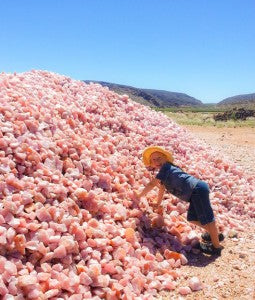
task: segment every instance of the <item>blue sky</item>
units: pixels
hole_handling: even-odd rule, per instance
[[[0,0],[0,72],[24,72],[33,69],[47,70],[68,76],[74,79],[83,79],[107,81],[144,88],[151,88],[185,93],[204,102],[218,102],[227,97],[239,94],[255,93],[255,0],[249,0],[60,0]]]

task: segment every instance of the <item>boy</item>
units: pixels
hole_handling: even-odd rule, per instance
[[[206,232],[202,236],[203,240],[212,243],[200,243],[200,250],[205,253],[210,254],[221,255],[221,250],[224,248],[220,245],[220,241],[224,239],[223,235],[218,233],[218,231],[209,198],[209,188],[206,183],[186,173],[180,168],[173,164],[173,158],[171,153],[160,147],[156,146],[152,146],[145,149],[143,153],[143,161],[146,167],[150,167],[154,169],[158,169],[159,171],[155,178],[151,180],[139,194],[135,194],[138,200],[158,185],[159,189],[156,205],[159,208],[161,204],[165,190],[171,193],[180,199],[190,203],[187,216],[188,221],[206,230]]]

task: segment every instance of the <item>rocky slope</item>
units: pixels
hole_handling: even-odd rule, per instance
[[[192,262],[189,257],[198,241],[199,231],[186,222],[187,205],[167,192],[162,203],[164,208],[164,218],[156,213],[149,204],[156,198],[157,190],[153,191],[137,205],[134,201],[134,191],[144,187],[152,175],[141,162],[141,154],[144,148],[155,143],[173,152],[176,164],[193,175],[206,181],[210,185],[212,201],[220,229],[228,234],[231,229],[242,232],[254,223],[255,211],[255,184],[254,177],[216,151],[191,136],[188,131],[178,125],[163,114],[133,101],[126,95],[121,96],[97,84],[89,84],[45,71],[35,71],[19,74],[0,74],[0,291],[1,299],[53,299],[60,298],[65,300],[102,299],[118,300],[141,299],[151,300],[164,290],[191,294],[195,291],[203,289],[203,277],[190,275],[183,269],[184,265]]]
[[[237,95],[235,96],[226,98],[219,102],[218,105],[246,105],[244,106],[251,105],[255,105],[255,93],[252,93],[250,94]]]

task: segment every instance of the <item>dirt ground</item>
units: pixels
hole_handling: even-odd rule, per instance
[[[183,126],[197,138],[204,142],[208,145],[224,154],[226,157],[247,170],[247,172],[251,172],[255,175],[255,165],[254,161],[255,153],[255,128],[248,127],[224,128],[211,127],[201,126]]]
[[[255,300],[255,227],[249,227],[246,232],[238,232],[236,237],[227,236],[222,243],[224,248],[220,257],[209,256],[202,254],[190,254],[188,258],[188,264],[181,267],[181,271],[182,275],[179,279],[177,288],[174,291],[167,294],[162,294],[159,299],[169,299],[173,300],[177,299],[194,300],[219,300],[223,299],[236,300]],[[255,165],[254,161],[255,155],[255,128],[224,128],[191,126],[185,126],[194,136],[207,144],[217,151],[224,151],[224,155],[242,167],[255,176]],[[196,275],[203,284],[203,289],[185,296],[178,295],[178,288],[182,286],[187,286],[188,279]]]

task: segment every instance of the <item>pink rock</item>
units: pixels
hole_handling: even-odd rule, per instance
[[[61,283],[56,279],[52,279],[51,277],[48,281],[49,287],[49,289],[61,289]]]
[[[45,247],[43,243],[39,243],[37,247],[38,252],[42,254],[42,255],[46,255],[47,251],[48,251],[46,247]]]
[[[96,279],[96,283],[94,282],[93,284],[97,286],[105,288],[109,285],[110,281],[110,277],[107,273],[106,275],[99,275]]]
[[[47,293],[46,291],[44,295],[46,299],[47,299],[57,296],[59,294],[59,290],[57,289],[51,289],[47,291]]]
[[[37,231],[41,226],[41,224],[35,223],[29,223],[28,225],[27,223],[27,228],[32,231]]]
[[[0,295],[4,296],[5,295],[8,293],[8,289],[1,278],[0,279]]]
[[[38,280],[39,281],[48,281],[50,279],[51,275],[50,273],[44,272],[40,272],[40,274],[39,272],[37,276]]]
[[[1,226],[4,222],[5,224],[5,220],[3,216],[1,214],[0,216],[0,224]]]
[[[166,279],[168,280],[164,280],[162,283],[162,285],[163,289],[170,290],[175,290],[176,286],[176,283],[171,279]]]
[[[7,261],[7,259],[5,257],[1,256],[0,257],[0,273],[3,273],[5,270],[5,264]]]
[[[40,123],[36,120],[26,120],[25,123],[27,127],[29,130],[30,131],[33,133],[34,133],[38,130],[39,124]]]
[[[2,236],[4,235],[0,236],[0,245],[5,245],[7,242],[6,236]]]
[[[18,282],[19,286],[24,287],[24,286],[33,285],[37,283],[37,279],[36,276],[28,275],[23,275],[19,277],[18,278]]]
[[[18,179],[14,177],[13,173],[12,175],[8,175],[8,177],[6,179],[6,183],[10,186],[18,190],[22,190],[24,187],[24,183]]]
[[[49,261],[53,258],[54,258],[54,252],[49,252],[45,254],[43,258],[42,258],[40,262],[43,263]]]
[[[109,274],[113,274],[117,273],[117,271],[115,263],[112,260],[111,262],[103,264],[102,265],[104,273]]]
[[[34,251],[38,250],[38,242],[36,241],[31,241],[27,242],[25,247],[30,250]]]
[[[85,200],[85,202],[88,196],[88,193],[86,189],[82,188],[77,188],[74,193],[74,194],[77,198],[77,199],[82,201]]]
[[[186,265],[188,262],[187,258],[182,254],[181,255],[181,263],[182,265]]]
[[[54,257],[57,258],[62,258],[66,256],[66,248],[62,245],[61,245],[54,250]]]
[[[50,214],[47,210],[47,209],[43,207],[44,208],[40,208],[42,209],[38,210],[36,214],[38,219],[43,222],[46,221],[48,222],[51,221],[52,218]]]
[[[91,219],[90,221],[89,219],[88,225],[94,228],[98,228],[100,226],[99,222],[95,219]]]
[[[74,294],[70,296],[69,299],[70,300],[82,300],[83,299],[83,295],[81,294]]]
[[[59,263],[54,265],[53,264],[52,270],[59,272],[61,272],[63,269],[63,265]]]
[[[84,272],[83,272],[79,275],[80,277],[80,281],[83,285],[88,286],[93,282],[93,281],[89,275]]]
[[[183,286],[178,289],[180,290],[178,290],[181,295],[187,295],[191,293],[192,291],[190,287],[186,286]]]
[[[197,291],[203,289],[203,285],[200,281],[198,277],[192,277],[189,281],[189,286],[193,291]]]
[[[17,284],[17,282],[16,277],[15,279],[11,279],[8,286],[8,290],[11,295],[16,295],[18,291]]]
[[[111,240],[111,245],[114,247],[118,247],[124,244],[125,241],[119,236],[116,237]]]
[[[38,299],[41,294],[39,290],[37,289],[33,289],[33,290],[29,292],[27,296],[29,300],[30,299]]]
[[[16,265],[12,262],[11,261],[7,261],[6,260],[5,265],[4,267],[6,271],[11,275],[17,275],[17,269]]]

